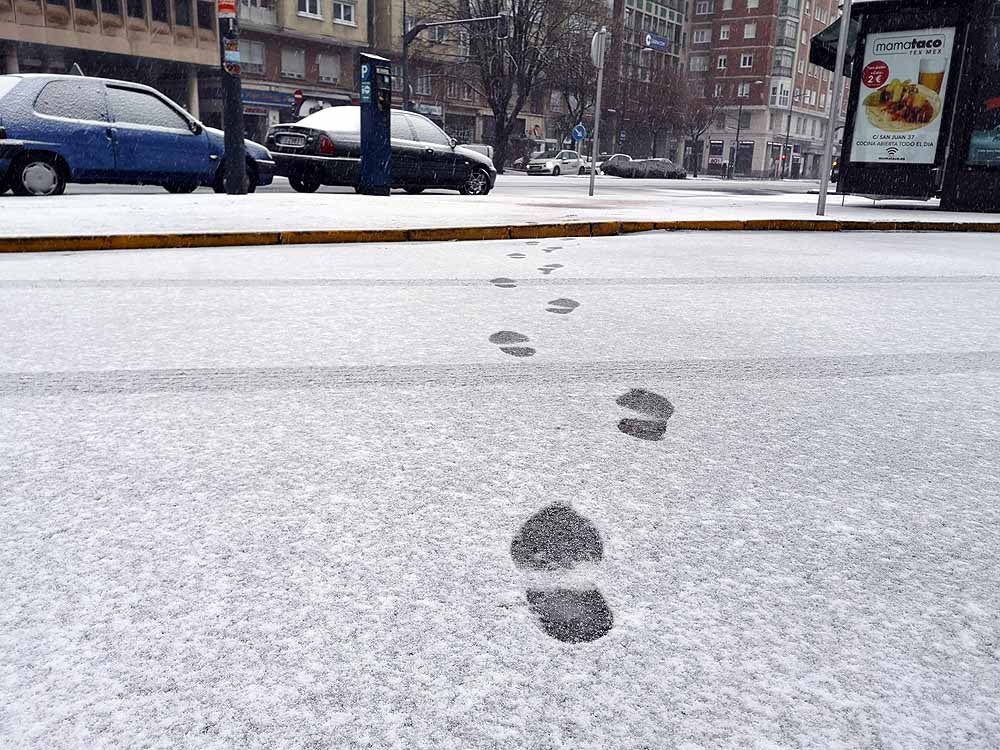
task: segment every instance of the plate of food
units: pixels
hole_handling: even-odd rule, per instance
[[[894,79],[889,83],[868,95],[864,100],[867,116],[872,125],[882,130],[892,132],[903,132],[922,128],[933,122],[940,116],[942,104],[939,94],[924,85],[906,80]]]

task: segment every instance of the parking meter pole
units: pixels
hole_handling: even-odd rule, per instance
[[[239,47],[239,28],[234,0],[218,0],[217,10],[219,29],[223,107],[224,148],[223,183],[226,193],[230,195],[241,195],[247,193],[246,159]]]
[[[606,45],[606,28],[602,26],[600,30],[596,33],[592,42],[592,59],[598,70],[597,88],[595,104],[594,130],[591,151],[591,162],[589,186],[589,196],[594,196],[597,165],[597,158],[599,154],[600,123],[601,117],[604,68]]]
[[[835,68],[833,72],[832,81],[831,111],[830,118],[826,131],[822,165],[821,180],[817,211],[817,216],[825,216],[831,169],[833,148],[836,125],[839,115],[844,84],[843,74],[850,29],[852,0],[844,0],[838,44]]]
[[[359,51],[361,126],[360,193],[367,195],[389,195],[391,184],[391,83],[392,79],[389,59]]]

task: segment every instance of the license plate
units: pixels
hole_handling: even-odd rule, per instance
[[[301,147],[305,145],[306,141],[305,136],[301,135],[287,134],[277,135],[277,142],[279,145],[293,147]]]

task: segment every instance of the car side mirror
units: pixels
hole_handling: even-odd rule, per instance
[[[452,149],[456,148],[458,144],[457,140],[454,138],[449,138],[449,144]]]
[[[199,135],[203,130],[202,125],[198,122],[192,119],[189,123],[189,128],[193,135]]]

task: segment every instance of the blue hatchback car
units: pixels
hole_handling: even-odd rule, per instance
[[[175,194],[190,192],[201,186],[211,186],[223,192],[224,133],[206,127],[153,88],[134,83],[78,76],[16,74],[0,76],[0,194],[9,189],[19,195],[60,195],[68,182],[93,183],[156,184]],[[271,183],[275,165],[267,148],[251,141],[246,141],[248,190]]]

